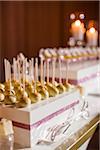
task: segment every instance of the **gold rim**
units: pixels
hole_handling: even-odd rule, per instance
[[[97,127],[97,126],[100,122],[100,116],[98,115],[93,119],[86,125],[76,133],[74,135],[75,139],[71,139],[71,138],[66,140],[66,142],[65,142],[60,145],[54,150],[60,150],[58,149],[63,150],[67,150],[65,149],[72,150],[76,150],[90,138],[94,133]]]

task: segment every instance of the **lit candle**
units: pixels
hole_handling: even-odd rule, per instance
[[[98,33],[93,26],[91,29],[90,27],[89,31],[88,29],[86,33],[87,41],[87,45],[90,46],[97,46],[98,34]]]
[[[85,31],[84,24],[79,21],[81,20],[77,20],[71,24],[71,30],[72,34],[76,41],[77,40],[83,40]]]

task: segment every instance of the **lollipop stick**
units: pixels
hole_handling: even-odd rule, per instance
[[[13,70],[13,80],[15,80],[15,58],[13,58],[13,66],[12,64]]]
[[[23,63],[22,68],[22,74],[21,79],[22,77],[22,83],[23,89],[25,89],[24,84],[24,78],[25,66],[25,60],[23,60],[23,61],[22,65]]]
[[[43,67],[43,79],[45,83],[46,70],[46,62],[44,62]]]
[[[52,62],[52,84],[54,84],[55,80],[55,59],[53,59]]]
[[[10,95],[11,93],[11,66],[9,61],[7,59],[7,63],[8,73],[8,78],[10,89]]]
[[[34,82],[34,58],[31,58],[32,68],[32,79]]]
[[[15,59],[15,80],[19,79],[18,78],[17,65],[17,61]]]
[[[46,61],[46,65],[47,69],[46,67],[47,74],[46,72],[47,76],[47,83],[49,83],[49,60],[47,59]]]
[[[68,76],[69,64],[68,60],[66,60],[66,85],[68,82]]]
[[[17,60],[17,66],[18,78],[20,85],[21,88],[21,76],[20,67],[19,60]]]
[[[7,66],[6,59],[4,59],[4,63],[5,71],[5,79],[7,83]]]
[[[29,70],[28,68],[29,72],[29,78],[28,78],[31,82],[32,80],[32,61],[30,59],[28,64]]]
[[[36,81],[38,81],[38,58],[36,58],[36,64],[35,62],[36,68]]]
[[[10,81],[10,70],[9,61],[8,60],[6,61],[7,67],[7,81]]]
[[[27,66],[27,58],[23,60],[23,76],[22,74],[23,82],[23,88],[25,92],[25,84],[26,78]]]
[[[38,58],[36,58],[35,61],[35,75],[34,73],[35,78],[34,89],[35,92],[36,90],[36,83],[38,80]]]
[[[24,85],[26,80],[27,80],[27,57],[25,60],[25,70],[24,75],[25,73],[25,78]]]
[[[40,77],[41,83],[43,86],[43,60],[44,59],[40,58],[41,63],[40,68]]]
[[[6,63],[7,75],[7,83],[9,79],[9,70],[8,61],[6,59]]]
[[[9,61],[9,75],[10,87],[10,95],[11,93],[11,65]]]
[[[61,76],[61,59],[59,57],[59,83],[62,83]]]

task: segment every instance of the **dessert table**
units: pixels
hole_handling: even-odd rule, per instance
[[[99,93],[93,92],[95,93],[89,94],[86,98],[87,103],[88,101],[88,105],[89,117],[86,119],[82,118],[79,118],[72,123],[65,135],[61,137],[51,144],[38,144],[36,145],[32,148],[24,148],[19,145],[15,144],[15,149],[18,150],[50,150],[67,150],[65,149],[72,150],[79,149],[79,150],[83,149],[85,150],[88,143],[96,129],[97,126],[100,122],[99,114],[100,112],[100,93]]]

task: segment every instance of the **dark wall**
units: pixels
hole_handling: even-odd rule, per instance
[[[25,1],[14,1],[2,2],[0,0],[0,57],[1,71],[3,71],[3,58],[5,57],[11,60],[11,58],[17,54],[21,51],[27,56],[30,58],[30,57],[34,56],[34,57],[38,55],[38,52],[41,47],[53,47],[66,46],[69,35],[70,34],[68,30],[70,25],[69,14],[72,12],[79,11],[85,13],[86,17],[85,21],[87,22],[87,20],[94,19],[98,22],[99,12],[99,2],[95,1],[88,1],[84,2],[74,1],[43,1],[36,1],[29,1],[31,2]],[[0,74],[3,78],[3,72],[2,75]]]
[[[59,46],[60,36],[60,10],[60,2],[3,2],[2,4],[1,2],[2,10],[2,16],[1,20],[2,24],[2,47],[6,56],[9,57],[14,56],[19,51],[24,51],[25,54],[29,56],[29,57],[33,55],[35,56],[38,54],[38,50],[42,47],[55,46]],[[9,51],[12,54],[9,56]]]

